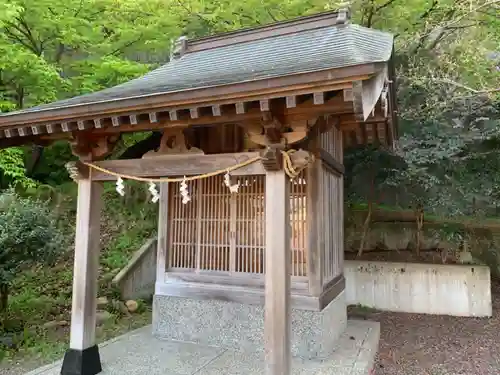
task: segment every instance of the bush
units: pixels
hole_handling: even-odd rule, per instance
[[[10,284],[19,271],[34,264],[51,262],[62,247],[63,241],[62,231],[58,228],[56,218],[47,203],[29,198],[22,198],[11,190],[0,194],[0,311],[4,311],[7,307],[7,297]]]

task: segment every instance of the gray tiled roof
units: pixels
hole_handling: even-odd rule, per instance
[[[307,30],[285,35],[281,35],[189,53],[141,77],[117,86],[97,92],[31,108],[21,111],[4,114],[4,116],[94,103],[125,99],[228,84],[232,84],[320,70],[388,61],[392,52],[393,36],[388,33],[351,24],[339,26],[332,26]]]

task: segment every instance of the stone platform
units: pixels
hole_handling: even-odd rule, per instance
[[[195,343],[206,346],[214,346],[229,349],[239,348],[244,351],[264,352],[264,306],[213,300],[204,300],[155,295],[153,309],[153,334],[163,340],[171,340]],[[342,292],[321,311],[314,311],[291,309],[291,324],[292,328],[291,343],[292,355],[305,358],[316,359],[326,358],[331,354],[339,339],[346,327],[347,319],[345,292]]]
[[[198,344],[175,341],[160,340],[153,337],[152,332],[152,326],[147,326],[100,345],[100,350],[103,367],[102,375],[141,375],[145,374],[152,375],[255,375],[264,373],[264,358],[262,352],[246,351],[242,352],[215,346],[205,346]],[[379,323],[366,321],[349,320],[345,331],[341,336],[333,354],[321,360],[314,360],[294,357],[292,364],[292,375],[371,375],[374,363],[374,358],[378,348],[380,329]],[[26,375],[60,375],[61,361],[30,372]]]

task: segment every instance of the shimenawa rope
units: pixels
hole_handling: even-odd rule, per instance
[[[146,182],[155,182],[159,183],[164,182],[175,182],[192,181],[215,176],[224,173],[228,173],[256,162],[262,159],[261,155],[250,159],[227,168],[218,170],[200,175],[174,178],[167,177],[163,178],[151,178],[141,177],[118,173],[98,166],[92,163],[84,162],[85,166],[118,178]],[[292,179],[296,178],[300,173],[304,169],[309,165],[309,163],[296,170],[293,165],[290,155],[296,151],[294,150],[287,151],[281,151],[284,161],[284,169],[286,174]]]

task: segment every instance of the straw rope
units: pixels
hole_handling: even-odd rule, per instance
[[[141,177],[125,174],[115,172],[88,162],[83,162],[84,165],[101,172],[118,178],[144,182],[155,182],[159,183],[164,182],[177,182],[198,180],[215,176],[224,173],[228,173],[256,162],[262,159],[261,155],[226,168],[203,174],[192,176],[173,178],[168,177],[160,178],[153,178]],[[297,169],[294,168],[291,156],[296,150],[292,150],[286,151],[281,151],[284,161],[284,169],[286,174],[292,179],[296,178],[303,169],[307,168],[310,163],[308,163]]]

